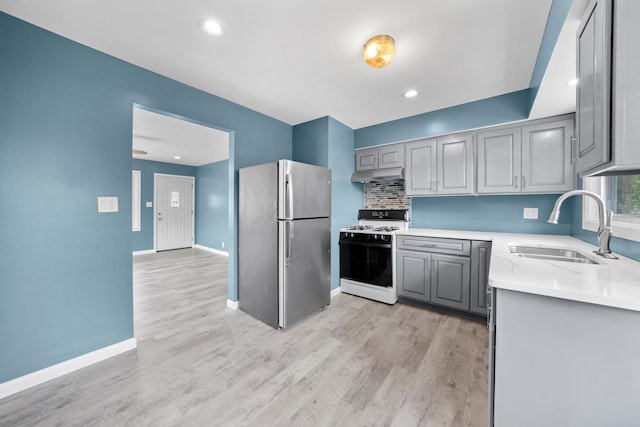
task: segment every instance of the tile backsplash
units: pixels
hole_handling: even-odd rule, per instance
[[[382,182],[372,182],[364,184],[365,202],[365,209],[410,209],[410,199],[405,195],[404,180],[393,180]]]

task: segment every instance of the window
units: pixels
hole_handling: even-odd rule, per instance
[[[636,241],[640,241],[640,175],[622,175],[584,179],[584,189],[601,195],[605,201],[606,207],[614,212],[612,228],[614,236]],[[583,228],[593,231],[597,231],[598,223],[598,214],[596,202],[588,198],[583,198]]]
[[[132,231],[141,231],[141,171],[137,170],[133,170],[132,173]]]

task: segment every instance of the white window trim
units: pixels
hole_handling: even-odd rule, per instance
[[[132,170],[132,231],[141,231],[141,170]]]
[[[635,241],[640,243],[640,217],[623,215],[613,215],[612,227],[613,236]],[[588,230],[596,232],[598,228],[599,219],[598,218],[598,211],[596,203],[593,199],[587,197],[583,197],[582,208],[583,206],[582,224],[582,228]],[[585,178],[583,181],[583,188],[588,191],[591,191],[601,196],[606,200],[604,181],[603,177]]]

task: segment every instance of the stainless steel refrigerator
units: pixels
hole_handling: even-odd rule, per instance
[[[277,162],[239,169],[239,240],[238,255],[239,308],[256,318],[276,328],[284,328],[329,304],[330,300],[330,222],[331,200],[331,170],[288,160],[281,160]]]

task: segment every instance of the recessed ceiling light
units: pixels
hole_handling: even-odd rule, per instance
[[[218,38],[223,37],[226,33],[225,28],[217,20],[207,18],[203,18],[198,21],[198,25],[199,29],[209,36]]]
[[[575,78],[571,80],[567,83],[570,86],[576,86],[578,82],[578,80],[579,79]]]
[[[182,158],[179,156],[174,156],[174,159],[178,160]]]
[[[418,96],[418,91],[414,89],[409,89],[411,90],[407,90],[403,95],[403,97],[408,98],[413,98]]]

